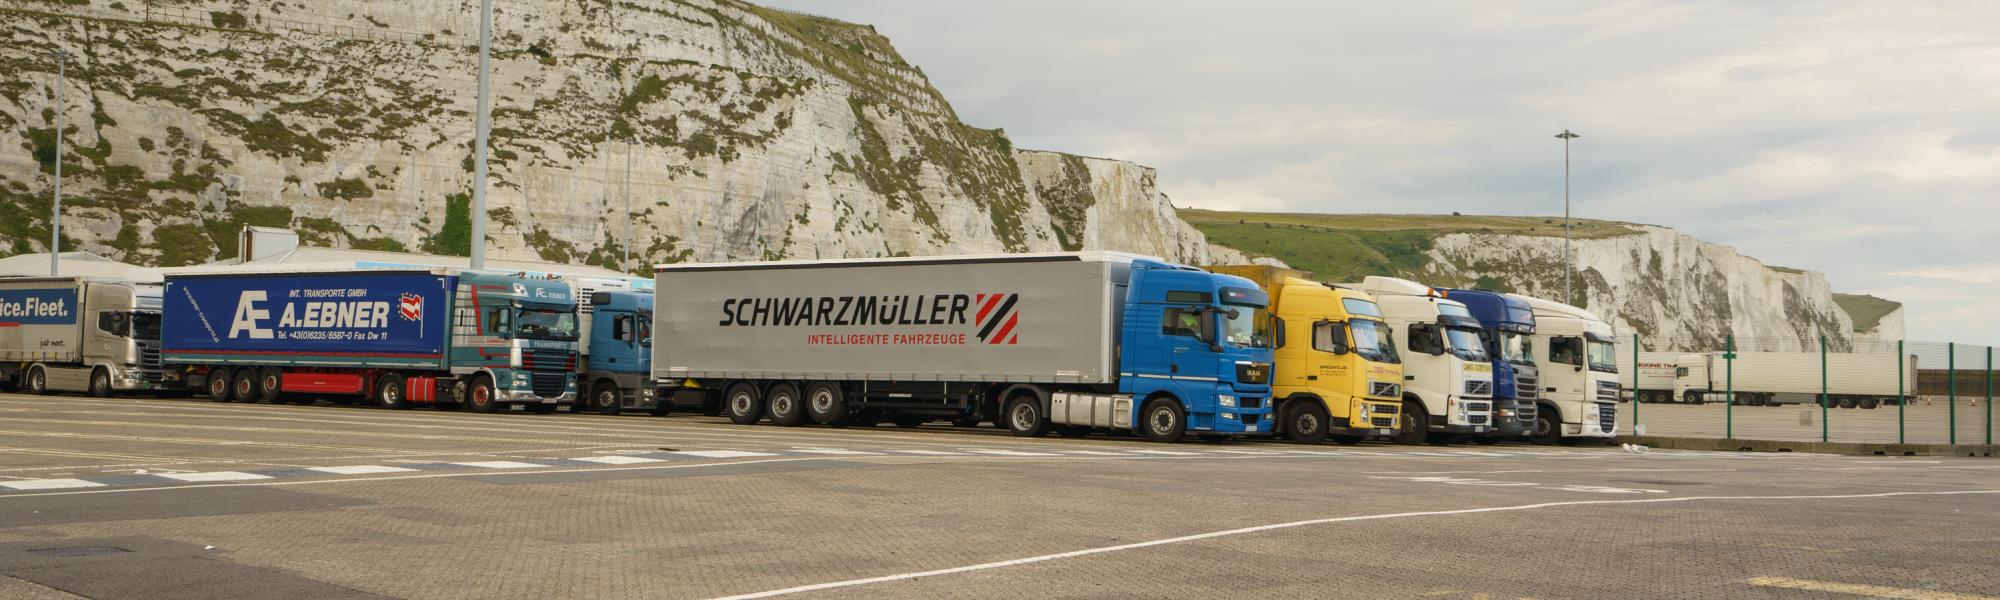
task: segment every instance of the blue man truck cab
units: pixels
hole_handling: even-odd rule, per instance
[[[1267,435],[1273,430],[1269,403],[1272,353],[1265,296],[1250,279],[1211,273],[1154,258],[1109,252],[799,261],[658,266],[655,281],[673,293],[656,296],[654,380],[671,393],[703,393],[736,423],[866,425],[886,421],[913,428],[935,419],[970,425],[989,420],[1022,436],[1127,429],[1164,442],[1195,435]]]
[[[1502,293],[1482,290],[1440,289],[1446,298],[1465,304],[1482,328],[1484,341],[1493,366],[1493,393],[1495,430],[1475,439],[1478,443],[1489,444],[1520,438],[1531,432],[1536,419],[1539,390],[1538,369],[1532,357],[1532,339],[1535,332],[1535,320],[1531,306],[1525,300]]]
[[[580,362],[579,385],[586,392],[585,401],[572,406],[580,410],[593,410],[601,414],[614,415],[623,410],[644,410],[655,415],[665,415],[670,405],[656,397],[656,387],[651,377],[653,310],[654,293],[650,291],[599,290],[590,292],[580,307],[583,332],[580,348],[584,360]]]

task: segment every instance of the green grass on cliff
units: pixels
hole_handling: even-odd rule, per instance
[[[1364,276],[1378,274],[1419,278],[1435,236],[1452,233],[1485,233],[1560,237],[1563,233],[1560,219],[1529,217],[1355,214],[1349,215],[1237,212],[1182,209],[1177,214],[1203,232],[1211,242],[1259,256],[1273,257],[1314,273],[1322,281],[1357,281]],[[1638,233],[1627,224],[1605,221],[1573,220],[1573,234],[1576,239],[1598,239]]]
[[[1901,303],[1863,294],[1853,294],[1833,293],[1833,301],[1850,316],[1855,332],[1866,332],[1875,328],[1886,315],[1902,307]]]

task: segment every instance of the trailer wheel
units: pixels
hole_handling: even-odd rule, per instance
[[[102,367],[99,367],[93,370],[90,380],[88,392],[91,396],[101,398],[112,396],[112,390],[108,370]]]
[[[252,368],[239,368],[234,371],[231,380],[231,394],[235,402],[248,403],[255,403],[257,399],[256,393],[255,372]]]
[[[1285,421],[1288,435],[1292,441],[1305,444],[1322,444],[1329,436],[1329,417],[1325,408],[1315,398],[1296,402]]]
[[[619,388],[610,381],[603,381],[594,386],[589,406],[601,415],[614,416],[620,414],[620,397]],[[572,412],[581,412],[583,403],[579,402],[571,405]]]
[[[1854,409],[1858,407],[1858,400],[1852,397],[1844,397],[1839,400],[1839,407],[1846,409]]]
[[[392,373],[381,376],[377,381],[376,398],[381,407],[387,409],[405,409],[409,407],[405,398],[404,379],[400,376]]]
[[[797,387],[790,383],[779,383],[771,387],[766,394],[765,403],[772,425],[793,427],[805,424],[809,420],[806,408],[799,395]]]
[[[806,388],[804,399],[804,406],[807,414],[813,422],[824,425],[835,426],[842,425],[848,420],[849,412],[842,388],[836,384],[828,382],[815,382]]]
[[[1392,438],[1395,443],[1403,445],[1415,445],[1423,442],[1428,436],[1428,414],[1421,400],[1416,398],[1405,398],[1403,405],[1404,409],[1400,419],[1400,428],[1397,435]]]
[[[226,368],[218,367],[210,369],[207,375],[207,385],[209,399],[214,402],[230,402],[230,371]]]
[[[733,423],[741,425],[751,425],[757,423],[762,416],[763,410],[762,401],[758,396],[754,387],[747,383],[739,383],[730,387],[724,397],[724,411]]]
[[[1562,427],[1559,416],[1554,411],[1545,409],[1539,410],[1532,431],[1528,437],[1530,442],[1536,445],[1552,445],[1562,441]]]
[[[278,369],[267,367],[256,371],[256,393],[259,400],[276,404],[281,402],[282,388],[282,378]]]
[[[1004,413],[1006,426],[1014,435],[1024,437],[1040,437],[1049,433],[1050,425],[1043,417],[1042,410],[1037,400],[1032,394],[1022,393],[1009,400]]]
[[[1880,404],[1880,400],[1874,397],[1866,397],[1858,400],[1858,407],[1862,409],[1876,409]]]
[[[1178,402],[1170,398],[1158,398],[1148,403],[1142,413],[1142,432],[1152,441],[1169,443],[1177,442],[1184,437],[1186,430],[1185,415]]]
[[[494,386],[490,377],[482,374],[476,375],[467,389],[467,398],[466,405],[475,412],[484,413],[494,413],[500,409],[500,404],[497,400]]]

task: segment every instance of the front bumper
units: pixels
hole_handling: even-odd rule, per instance
[[[1565,424],[1565,435],[1573,437],[1590,438],[1614,438],[1618,435],[1617,426],[1617,404],[1605,402],[1586,404],[1585,413],[1577,424]]]
[[[567,391],[557,397],[548,397],[540,396],[531,390],[513,390],[496,390],[496,399],[501,402],[510,403],[543,404],[569,404],[575,401],[577,394],[573,391]]]
[[[1350,409],[1351,418],[1344,422],[1337,422],[1329,426],[1329,433],[1338,436],[1395,436],[1400,423],[1401,402],[1394,400],[1368,398],[1370,399],[1356,399]]]

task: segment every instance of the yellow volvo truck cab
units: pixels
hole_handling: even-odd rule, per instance
[[[1272,385],[1277,432],[1301,443],[1321,443],[1330,437],[1342,443],[1354,443],[1371,436],[1392,437],[1399,427],[1397,416],[1401,405],[1403,374],[1400,360],[1379,307],[1370,295],[1355,289],[1332,287],[1311,280],[1308,272],[1265,265],[1207,266],[1213,272],[1247,278],[1257,283],[1270,297],[1270,319],[1258,327],[1278,333],[1265,338],[1276,340]]]

